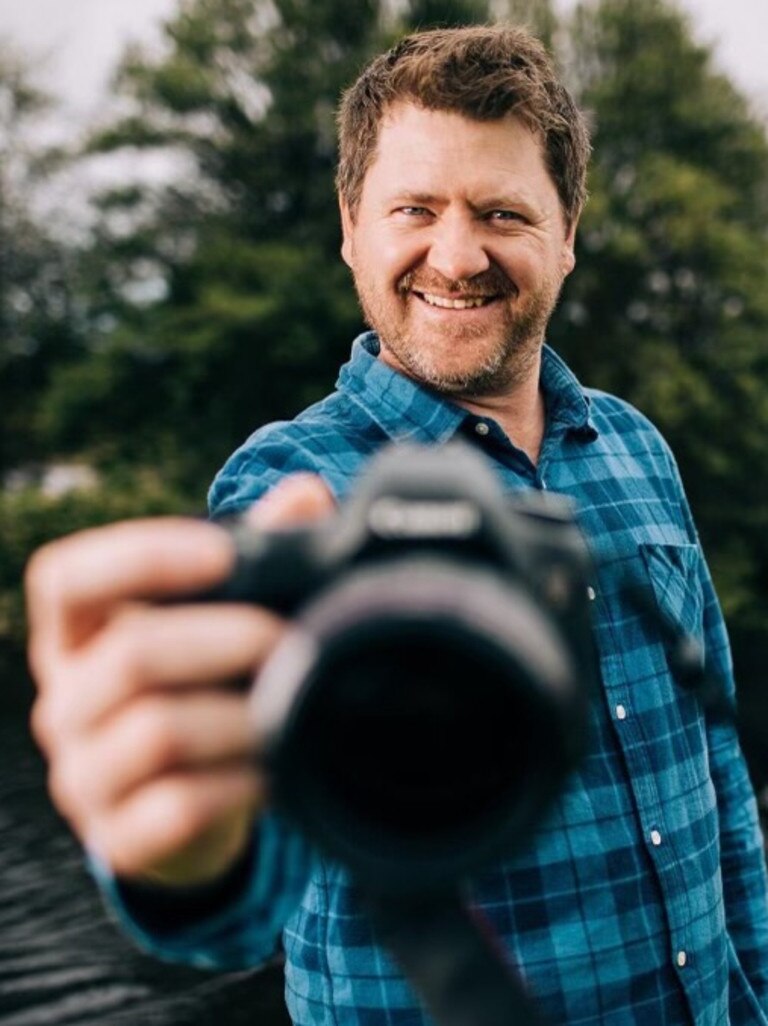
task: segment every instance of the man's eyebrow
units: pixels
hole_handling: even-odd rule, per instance
[[[395,192],[391,197],[391,202],[396,202],[418,206],[430,206],[440,202],[439,197],[432,193],[408,190]]]
[[[474,211],[487,210],[507,209],[519,207],[532,208],[532,202],[520,194],[500,194],[484,197],[480,203],[475,203],[471,204]]]
[[[483,197],[480,201],[469,204],[475,212],[496,209],[506,209],[518,207],[533,208],[534,204],[522,194],[493,194],[487,197]],[[388,202],[408,205],[432,207],[445,201],[439,196],[429,192],[412,190],[403,190],[392,194]]]

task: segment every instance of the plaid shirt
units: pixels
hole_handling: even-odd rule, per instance
[[[317,471],[341,500],[372,453],[392,439],[435,444],[462,435],[486,453],[506,489],[545,488],[574,497],[584,533],[600,556],[594,615],[603,689],[593,709],[591,750],[526,852],[476,878],[472,898],[496,930],[549,1020],[557,1025],[768,1026],[768,901],[764,863],[754,799],[733,728],[708,723],[696,698],[674,684],[655,624],[632,607],[620,585],[628,572],[649,585],[663,614],[705,642],[709,669],[733,687],[726,633],[672,455],[654,427],[631,406],[607,394],[583,389],[554,351],[544,349],[541,380],[547,407],[547,431],[537,467],[490,418],[470,414],[377,361],[378,340],[370,333],[357,340],[333,394],[291,421],[262,427],[231,457],[212,485],[209,504],[215,517],[244,509],[289,472]],[[377,942],[355,887],[341,867],[319,857],[273,813],[260,822],[258,850],[246,890],[216,916],[169,935],[142,929],[104,873],[101,881],[128,927],[142,944],[161,956],[210,967],[233,968],[254,965],[272,956],[281,935],[286,955],[287,1004],[296,1025],[411,1026],[427,1022],[409,985]]]

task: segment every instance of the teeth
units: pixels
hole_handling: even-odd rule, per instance
[[[474,297],[458,299],[451,299],[427,293],[421,293],[423,299],[431,305],[448,309],[465,309],[479,307],[483,305],[490,300],[490,297]]]

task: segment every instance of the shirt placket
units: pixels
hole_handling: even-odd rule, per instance
[[[625,665],[622,646],[603,596],[596,590],[594,599],[596,619],[600,624],[600,670],[614,734],[627,768],[627,777],[635,802],[639,837],[662,894],[669,934],[668,957],[685,993],[693,1019],[698,1022],[696,1018],[698,984],[693,937],[694,915],[689,903],[685,877],[682,868],[683,854],[676,851],[673,817],[674,809],[662,800],[656,784],[657,773],[649,752],[649,739],[641,721],[642,714],[633,707],[631,683],[632,669]],[[652,743],[667,743],[655,738]]]

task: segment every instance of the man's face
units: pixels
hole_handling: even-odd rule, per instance
[[[395,368],[444,393],[457,396],[504,395],[535,366],[545,329],[565,277],[573,267],[573,228],[567,231],[556,188],[546,169],[540,140],[515,116],[482,123],[455,113],[430,111],[406,102],[391,107],[380,127],[376,157],[366,176],[355,220],[342,202],[343,256],[353,273],[365,317],[381,338],[381,358]]]

